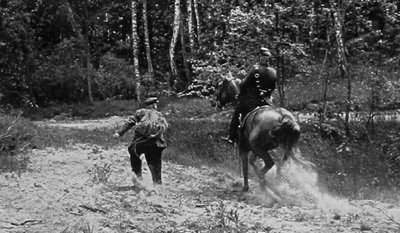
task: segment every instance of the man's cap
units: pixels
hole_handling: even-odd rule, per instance
[[[149,105],[159,102],[157,97],[149,97],[151,98],[147,98],[143,103],[145,105]]]
[[[268,48],[262,47],[260,50],[260,54],[262,55],[271,57],[271,54]]]

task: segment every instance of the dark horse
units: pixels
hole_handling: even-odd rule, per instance
[[[240,130],[239,143],[239,151],[242,162],[243,175],[244,179],[244,184],[243,191],[249,191],[248,176],[248,162],[252,165],[258,178],[259,178],[261,187],[267,191],[272,198],[279,202],[280,200],[278,194],[267,187],[267,182],[264,175],[277,163],[278,175],[280,175],[280,168],[283,162],[290,158],[302,165],[309,167],[314,165],[307,161],[302,157],[298,146],[298,142],[300,137],[300,127],[293,114],[289,111],[278,106],[271,106],[267,105],[258,107],[246,115],[243,120]],[[271,156],[273,149],[280,147],[283,153],[283,157],[275,156]],[[260,169],[256,163],[257,156],[264,161],[264,166]]]
[[[216,101],[216,105],[218,109],[223,109],[227,104],[231,104],[232,106],[236,105],[237,101],[237,96],[239,93],[239,85],[241,81],[240,79],[236,78],[233,77],[231,73],[227,73],[229,74],[225,76],[223,76],[223,80],[218,84]]]
[[[243,191],[249,191],[248,174],[248,163],[250,163],[254,169],[256,174],[260,181],[260,186],[276,201],[280,203],[281,199],[277,193],[272,187],[268,187],[265,175],[273,166],[276,162],[278,169],[278,176],[283,162],[290,158],[304,166],[311,167],[312,163],[305,161],[301,155],[298,145],[300,134],[300,127],[296,120],[295,116],[289,111],[282,107],[266,105],[258,107],[242,117],[242,121],[239,136],[239,151],[242,163],[242,169],[244,180],[244,184]],[[227,103],[228,99],[222,99],[231,95],[228,87],[234,84],[222,85],[218,90],[217,95],[217,103]],[[277,156],[271,150],[280,147],[283,153],[281,157]],[[257,158],[261,158],[264,162],[264,166],[260,169],[256,163]]]

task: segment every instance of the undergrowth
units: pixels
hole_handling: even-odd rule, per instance
[[[92,104],[87,103],[71,104],[53,104],[49,106],[43,107],[31,107],[22,109],[23,111],[23,116],[32,120],[52,119],[60,121],[62,120],[79,119],[95,119],[108,117],[116,115],[128,115],[134,112],[138,105],[137,101],[131,100],[104,100],[106,101],[95,102]]]
[[[8,115],[0,113],[0,171],[16,171],[20,172],[25,169],[27,165],[29,160],[28,156],[24,153],[29,149],[35,147],[35,135],[37,135],[38,128],[28,120],[21,117],[20,114],[14,115]]]

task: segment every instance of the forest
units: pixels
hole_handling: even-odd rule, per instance
[[[324,98],[330,100],[329,91],[335,80],[339,80],[339,85],[347,90],[342,102],[351,109],[356,105],[367,105],[372,108],[382,108],[389,106],[397,106],[398,98],[395,94],[399,87],[398,79],[399,59],[400,3],[394,0],[374,1],[353,0],[279,1],[240,0],[220,1],[216,0],[122,1],[93,0],[77,1],[2,0],[0,24],[0,90],[1,104],[6,107],[31,107],[99,101],[107,99],[140,99],[150,95],[208,96],[212,94],[221,75],[231,72],[239,78],[257,61],[259,48],[266,47],[271,50],[273,57],[273,66],[277,69],[280,80],[277,96],[281,105],[291,105],[290,97],[286,93],[292,82],[320,82],[322,93],[314,102]],[[369,100],[358,98],[357,81],[363,82]],[[308,103],[300,103],[298,109]]]

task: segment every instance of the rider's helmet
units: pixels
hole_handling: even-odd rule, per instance
[[[269,60],[272,56],[268,48],[262,47],[260,50],[260,65],[270,66],[269,65]]]

